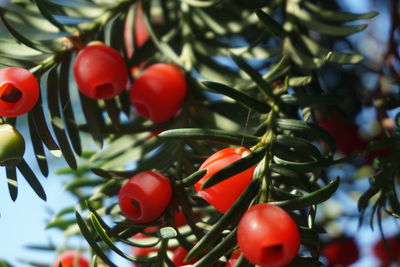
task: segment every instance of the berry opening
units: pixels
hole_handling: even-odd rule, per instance
[[[132,204],[130,212],[131,213],[130,216],[138,218],[139,217],[140,217],[142,212],[141,211],[141,207],[140,203],[136,200],[135,199],[131,199],[131,204]]]
[[[15,103],[19,101],[22,97],[22,92],[17,88],[12,85],[12,84],[7,83],[3,85],[2,85],[0,89],[0,91],[3,91],[0,98],[3,101],[10,103]]]
[[[281,258],[282,260],[283,249],[283,245],[281,244],[277,244],[279,245],[273,245],[264,247],[262,250],[262,254],[263,262],[272,262],[279,261]]]
[[[140,103],[135,102],[134,105],[139,114],[141,114],[143,117],[150,118],[150,112],[146,105],[144,105]]]
[[[94,93],[96,98],[99,99],[106,99],[111,97],[116,89],[115,88],[112,83],[105,83],[99,85],[94,88]]]

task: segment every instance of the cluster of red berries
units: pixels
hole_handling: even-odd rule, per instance
[[[244,213],[238,226],[237,237],[239,248],[237,254],[241,254],[252,263],[266,267],[282,267],[290,263],[297,254],[300,246],[300,234],[296,223],[288,213],[279,207],[270,204],[262,203],[253,206]],[[151,170],[134,175],[121,188],[119,194],[119,205],[122,213],[130,220],[136,223],[149,223],[160,217],[170,203],[172,196],[172,190],[168,178]],[[207,189],[201,189],[202,185],[214,174],[223,168],[251,153],[248,149],[240,147],[238,148],[225,148],[210,156],[199,168],[207,170],[206,174],[194,186],[197,192],[218,211],[226,213],[251,182],[255,168],[254,166]],[[177,266],[193,263],[196,259],[186,262],[182,262],[188,252],[181,247],[174,252],[173,261]],[[154,250],[147,250],[144,254],[148,253]],[[234,255],[232,255],[232,261],[234,261]],[[134,254],[140,253],[136,250]]]
[[[157,123],[164,122],[172,118],[180,108],[183,100],[186,95],[187,86],[183,72],[176,66],[171,64],[159,63],[146,68],[133,83],[130,89],[130,101],[140,115]],[[128,72],[124,61],[121,55],[114,49],[103,44],[94,43],[80,50],[75,61],[73,70],[76,82],[82,94],[90,98],[97,99],[110,99],[116,97],[124,91],[128,83]]]
[[[180,108],[186,94],[187,87],[185,77],[182,71],[177,66],[170,64],[161,63],[152,65],[144,70],[139,77],[135,80],[130,89],[130,99],[132,104],[140,115],[157,123],[164,122],[172,118]],[[120,94],[125,90],[128,83],[128,72],[126,68],[125,62],[120,54],[114,49],[98,42],[94,42],[93,45],[89,45],[79,51],[74,64],[73,71],[76,82],[81,93],[86,96],[93,99],[110,99]],[[24,114],[31,110],[36,104],[38,100],[40,91],[38,82],[34,75],[27,70],[15,67],[0,69],[0,116],[11,117],[16,117]]]
[[[360,256],[359,248],[356,242],[352,237],[347,237],[343,236],[335,239],[331,241],[324,245],[321,251],[321,255],[323,255],[331,267],[332,266],[349,266],[355,263],[359,260]],[[377,258],[381,266],[389,266],[393,262],[398,262],[400,258],[400,236],[396,235],[386,239],[387,248],[383,240],[379,240],[373,245],[372,250],[373,255]]]

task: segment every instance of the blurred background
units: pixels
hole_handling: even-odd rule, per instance
[[[9,197],[6,180],[1,178],[0,187],[0,257],[15,266],[25,267],[30,266],[22,261],[28,260],[45,264],[51,264],[56,256],[53,252],[48,252],[44,250],[30,249],[29,246],[40,246],[53,245],[57,247],[64,245],[63,232],[55,229],[46,230],[45,226],[51,219],[54,213],[68,206],[75,205],[76,199],[62,188],[72,178],[67,175],[55,175],[55,171],[66,166],[63,160],[52,157],[50,161],[51,173],[48,178],[41,178],[41,182],[47,194],[47,203],[37,197],[30,187],[22,178],[19,182],[19,192],[17,200],[13,202]],[[359,219],[357,215],[357,200],[361,193],[368,188],[368,177],[358,173],[352,165],[346,164],[329,169],[330,179],[340,175],[342,179],[341,187],[335,195],[333,199],[323,204],[318,212],[332,218],[340,214],[340,219],[331,221],[326,226],[327,232],[332,236],[343,233],[354,237],[361,249],[361,259],[352,267],[375,267],[380,266],[371,252],[374,243],[381,238],[378,230],[372,231],[368,223],[359,226]],[[389,13],[390,1],[368,0],[361,1],[353,0],[338,1],[345,10],[356,13],[378,11],[380,15],[366,22],[370,25],[366,30],[354,35],[349,38],[354,49],[366,57],[369,64],[379,66],[382,62],[386,50],[390,27]],[[357,121],[362,131],[367,135],[374,131],[375,108],[360,106],[355,115]],[[358,86],[372,91],[378,81],[377,74],[373,72],[366,72]],[[387,218],[383,220],[383,231],[389,236],[399,233],[399,226],[393,218]],[[73,240],[68,245],[79,247],[87,247],[86,243],[82,240]],[[131,266],[131,264],[116,257],[115,261],[120,267]],[[330,75],[330,80],[334,83],[335,77],[334,71],[327,71],[326,75]],[[34,156],[28,143],[27,158]],[[359,176],[355,182],[348,183],[354,175]],[[389,117],[393,117],[398,111],[394,110],[389,112]],[[6,5],[8,0],[0,0],[0,5]],[[21,119],[19,128],[24,132]],[[32,168],[39,173],[34,164]],[[6,178],[4,170],[1,176]],[[333,86],[328,83],[326,87]],[[398,90],[397,87],[390,90]]]

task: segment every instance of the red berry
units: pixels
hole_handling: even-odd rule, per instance
[[[183,101],[186,95],[187,87],[184,74],[182,72],[176,65],[160,63],[151,66],[144,70],[139,77],[133,84],[130,93],[130,101],[140,115],[157,123],[165,122],[173,117],[181,107]]]
[[[67,250],[59,255],[56,260],[53,266],[54,267],[59,267],[60,262],[61,263],[63,267],[88,267],[90,266],[88,260],[83,256],[81,252],[74,250]]]
[[[287,266],[298,253],[300,245],[300,237],[298,227],[292,218],[280,207],[265,203],[255,205],[245,212],[240,221],[238,226],[237,237],[238,244],[242,253],[251,263],[267,267],[282,267]]]
[[[330,265],[348,266],[356,262],[359,258],[359,250],[358,246],[355,241],[351,238],[346,237],[344,238],[340,238],[329,243],[324,246],[321,253],[328,261]]]
[[[381,263],[385,266],[389,265],[392,261],[390,254],[387,250],[384,244],[383,240],[379,240],[378,242],[374,244],[373,248],[373,252],[375,256],[379,259]],[[391,253],[393,257],[393,260],[397,262],[400,258],[400,236],[394,236],[392,237],[386,239],[386,240]]]
[[[337,150],[345,155],[350,155],[357,152],[361,152],[366,146],[368,142],[362,139],[359,134],[359,130],[357,126],[352,122],[341,119],[336,119],[322,120],[318,122],[317,121],[317,125],[325,130],[331,134],[335,141]]]
[[[10,67],[8,68],[0,69],[0,116],[11,117],[16,117],[24,114],[30,111],[37,103],[39,96],[39,83],[33,74],[26,69],[15,67]]]
[[[105,45],[97,44],[95,45],[90,45],[79,51],[74,64],[73,69],[75,80],[81,93],[90,98],[95,99],[110,99],[122,93],[128,81],[128,74],[125,63],[121,55],[114,49]]]
[[[128,219],[136,223],[147,223],[153,221],[162,214],[167,207],[172,197],[172,190],[168,179],[159,173],[151,171],[145,171],[137,174],[130,178],[121,188],[119,192],[119,205],[122,212]]]
[[[254,166],[215,185],[202,191],[201,187],[211,176],[225,167],[251,153],[251,151],[243,147],[239,147],[237,148],[226,148],[217,152],[211,156],[201,165],[199,169],[206,169],[207,171],[204,177],[195,184],[195,188],[199,195],[216,208],[219,212],[224,213],[229,209],[250,183],[252,179],[254,171],[256,167]]]
[[[196,258],[184,262],[184,260],[188,253],[183,247],[178,247],[174,252],[172,259],[172,261],[175,265],[176,266],[182,266],[192,264],[199,260]]]

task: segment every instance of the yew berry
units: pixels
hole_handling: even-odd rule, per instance
[[[200,166],[199,170],[203,169],[207,170],[206,174],[194,185],[195,189],[199,194],[203,198],[218,210],[219,212],[224,213],[229,209],[250,183],[252,179],[254,171],[256,167],[254,166],[223,181],[209,188],[202,190],[201,187],[210,177],[225,167],[251,153],[249,149],[242,147],[236,148],[225,148],[215,153],[211,156]]]
[[[327,260],[330,265],[334,265],[347,266],[352,264],[356,262],[359,258],[359,249],[356,243],[353,238],[346,237],[342,237],[335,240],[325,245],[322,249],[321,253]]]
[[[183,72],[176,66],[171,64],[159,63],[151,66],[144,70],[138,78],[134,82],[131,88],[130,95],[130,101],[140,115],[156,123],[164,122],[174,117],[177,112],[181,107],[183,101],[186,95],[187,86]]]
[[[0,166],[8,166],[6,167],[16,166],[21,160],[24,154],[25,150],[25,142],[23,137],[12,125],[6,124],[2,124],[0,127]]]
[[[59,267],[61,263],[61,267],[88,267],[90,266],[88,260],[83,256],[81,252],[74,250],[67,250],[59,255],[55,261],[53,267]]]
[[[400,258],[400,236],[398,235],[386,239],[387,244],[389,249],[390,249],[390,253],[387,249],[383,241],[384,240],[380,240],[374,244],[373,249],[373,253],[379,260],[383,266],[389,266],[393,259],[397,263]]]
[[[237,233],[237,239],[239,247],[244,256],[249,262],[266,267],[283,267],[290,263],[297,254],[300,246],[300,236],[298,228],[296,224],[289,214],[285,212],[282,208],[269,204],[264,203],[254,205],[244,213],[239,223]]]
[[[159,173],[151,171],[145,171],[137,174],[130,178],[121,188],[119,192],[119,205],[122,212],[128,219],[136,223],[147,223],[153,221],[162,214],[169,204],[172,197],[172,190],[168,179]]]
[[[79,51],[79,52],[74,63],[73,70],[75,80],[81,93],[90,98],[95,99],[110,99],[122,93],[128,81],[128,74],[125,63],[121,55],[114,49],[105,45],[99,44],[93,44],[86,47]]]
[[[331,134],[335,141],[337,150],[341,153],[345,155],[349,155],[357,152],[361,152],[367,145],[367,141],[363,140],[360,135],[357,125],[352,122],[337,118],[337,119],[322,120],[317,122],[317,125],[325,130]]]
[[[10,67],[8,68],[0,69],[0,116],[11,117],[16,117],[24,114],[30,111],[37,103],[39,96],[39,83],[33,74],[26,69],[15,67]]]
[[[172,261],[175,265],[176,266],[180,266],[189,265],[194,263],[199,260],[196,258],[191,259],[187,261],[184,261],[184,260],[188,253],[183,247],[178,247],[174,252],[174,253],[172,257]]]

